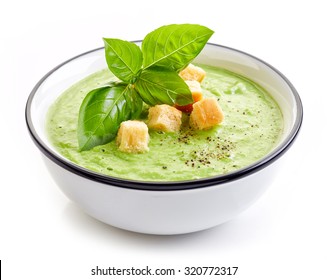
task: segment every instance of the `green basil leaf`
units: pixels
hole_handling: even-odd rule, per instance
[[[142,112],[143,106],[143,101],[133,86],[130,86],[127,92],[126,91],[125,97],[127,104],[127,108],[130,108],[130,118],[128,119],[138,119],[140,116]]]
[[[146,35],[142,44],[143,58],[143,65],[144,69],[154,66],[160,67],[174,71],[179,71],[186,67],[201,51],[214,32],[208,28],[200,25],[190,24],[173,24],[171,25],[163,26]]]
[[[145,103],[149,105],[153,106],[157,104],[165,104],[172,105],[176,104],[181,105],[186,105],[192,103],[193,101],[192,95],[189,88],[182,78],[174,71],[163,71],[163,69],[151,68],[142,71],[135,84],[135,88]]]
[[[87,94],[82,103],[79,111],[78,128],[78,137],[79,147],[81,151],[88,150],[95,146],[105,144],[114,139],[118,131],[121,122],[125,121],[140,114],[142,107],[142,103],[132,86],[121,83],[116,83],[93,90]]]
[[[133,83],[136,78],[138,73],[142,66],[143,56],[140,48],[136,44],[118,39],[104,38],[105,48],[105,55],[108,66],[112,73],[117,77],[123,81],[129,83]]]

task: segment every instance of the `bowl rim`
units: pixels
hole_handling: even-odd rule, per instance
[[[104,47],[93,49],[75,56],[63,62],[55,67],[43,76],[37,83],[32,90],[27,100],[25,110],[25,119],[30,136],[36,145],[44,155],[52,161],[68,171],[85,178],[112,186],[130,189],[148,191],[168,191],[187,190],[221,185],[224,183],[234,181],[250,175],[270,165],[283,155],[291,146],[298,135],[303,121],[303,107],[301,99],[297,91],[290,81],[278,70],[266,62],[250,54],[237,49],[213,43],[207,43],[207,45],[217,47],[238,53],[249,57],[262,63],[269,68],[284,80],[291,90],[294,98],[297,109],[294,124],[290,132],[284,140],[278,146],[275,150],[264,157],[260,160],[252,164],[245,167],[229,173],[206,178],[192,180],[178,181],[149,181],[133,180],[115,177],[98,173],[80,166],[68,160],[60,157],[52,152],[38,134],[33,124],[31,114],[31,107],[34,97],[38,90],[45,80],[55,72],[70,62],[81,57],[100,50],[104,49]],[[141,43],[142,40],[130,41],[136,43]]]

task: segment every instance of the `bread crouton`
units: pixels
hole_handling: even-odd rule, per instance
[[[192,64],[189,64],[186,68],[181,71],[180,72],[179,74],[182,79],[186,81],[187,80],[195,80],[199,82],[200,83],[202,82],[206,75],[206,72],[201,68]]]
[[[118,146],[118,149],[124,152],[133,153],[140,153],[145,152],[149,150],[148,146],[149,138],[148,129],[147,125],[143,122],[134,120],[127,120],[129,121],[122,122],[119,129],[116,142]]]
[[[149,109],[149,112],[148,119],[149,117],[148,126],[150,129],[157,130],[167,132],[175,132],[180,130],[180,128],[182,121],[182,112],[175,108],[171,106],[164,104],[160,105],[157,105]]]
[[[188,85],[188,86],[192,94],[193,101],[191,104],[185,105],[174,105],[176,106],[174,107],[183,112],[188,113],[192,112],[193,108],[193,103],[194,103],[203,99],[203,96],[201,86],[199,82],[195,80],[188,80],[184,82]]]
[[[199,101],[193,104],[193,110],[190,116],[190,125],[195,129],[203,130],[208,129],[215,126],[219,124],[223,121],[224,117],[222,110],[218,103],[217,99],[212,97],[213,98],[206,98]]]

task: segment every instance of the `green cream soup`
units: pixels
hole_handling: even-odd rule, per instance
[[[77,135],[77,128],[79,108],[84,97],[89,91],[114,79],[112,74],[107,70],[99,71],[75,84],[63,93],[49,109],[47,121],[47,129],[50,141],[63,156],[75,163],[96,172],[116,177],[136,180],[155,181],[176,181],[198,179],[228,173],[249,165],[262,158],[273,149],[280,136],[283,129],[283,123],[282,114],[277,104],[265,90],[253,82],[239,75],[223,69],[201,66],[207,73],[206,77],[201,86],[205,97],[213,97],[217,98],[225,116],[223,123],[216,127],[205,131],[195,131],[190,129],[188,123],[188,115],[184,114],[182,127],[180,133],[168,133],[149,131],[150,138],[149,151],[141,154],[131,154],[119,151],[115,141],[96,147],[91,150],[80,152],[78,148]],[[146,122],[147,114],[146,105],[142,116]]]

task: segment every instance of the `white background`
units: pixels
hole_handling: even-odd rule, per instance
[[[114,266],[118,268],[141,267],[182,269],[186,266],[239,266],[237,276],[229,276],[228,279],[327,279],[327,232],[326,228],[327,202],[326,165],[327,45],[325,40],[327,22],[323,1],[210,1],[206,0],[172,1],[122,1],[40,1],[31,0],[27,1],[1,1],[0,8],[0,149],[1,176],[0,195],[0,258],[2,262],[2,275],[4,280],[17,279],[129,279],[124,277],[93,277],[89,271],[97,265],[103,267]],[[248,210],[232,221],[216,228],[193,234],[178,236],[150,236],[123,231],[103,224],[85,215],[61,193],[50,177],[42,162],[39,152],[30,139],[25,125],[24,110],[26,100],[33,87],[44,74],[60,63],[80,53],[102,46],[102,37],[116,37],[127,40],[142,39],[147,33],[164,24],[185,22],[203,24],[216,31],[210,41],[248,52],[270,63],[286,75],[298,90],[304,105],[304,123],[299,137],[285,158],[285,167],[262,198]],[[149,277],[149,279],[188,279],[182,273],[174,277]],[[226,279],[222,277],[199,276],[195,279]],[[130,279],[141,279],[130,275]]]

